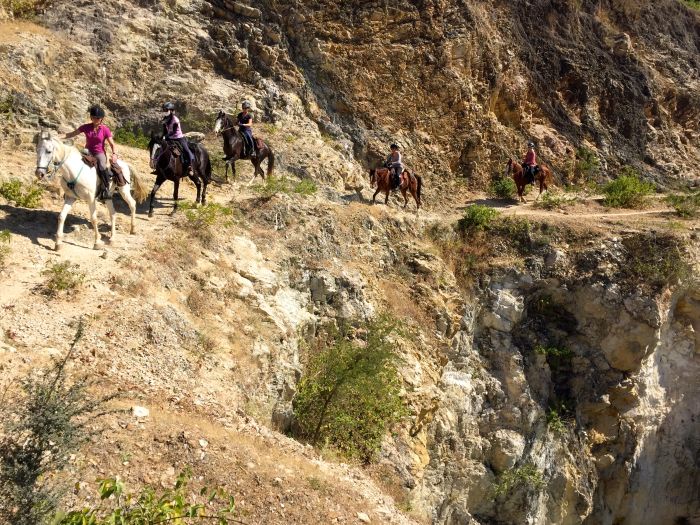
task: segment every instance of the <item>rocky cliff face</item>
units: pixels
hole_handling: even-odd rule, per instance
[[[148,129],[158,121],[161,102],[174,98],[187,126],[208,128],[218,107],[234,108],[246,97],[256,104],[257,131],[274,145],[284,175],[321,181],[319,195],[308,200],[283,194],[264,201],[241,186],[215,188],[212,198],[237,208],[236,220],[204,246],[180,221],[161,216],[111,262],[128,274],[115,279],[101,262],[80,255],[96,279],[83,304],[71,304],[65,319],[51,318],[52,307],[25,290],[13,289],[0,321],[15,334],[6,354],[35,347],[34,330],[57,348],[70,334],[69,319],[107,297],[105,310],[126,306],[133,333],[87,335],[96,351],[80,359],[116,384],[132,387],[167,413],[154,432],[158,456],[143,450],[143,462],[172,461],[182,442],[199,467],[228,481],[234,454],[223,431],[215,468],[193,453],[189,437],[163,438],[188,409],[215,425],[266,436],[265,447],[282,448],[303,464],[324,464],[307,449],[265,429],[289,430],[292,399],[302,370],[304,340],[317,324],[340,319],[364,319],[387,309],[416,329],[417,337],[399,342],[409,420],[385,441],[380,460],[408,519],[364,477],[359,494],[373,494],[371,518],[377,522],[459,524],[573,524],[696,523],[700,518],[700,424],[699,420],[700,304],[696,223],[668,236],[666,219],[601,225],[579,208],[580,219],[556,214],[527,216],[541,230],[513,233],[513,238],[481,240],[499,253],[477,268],[465,259],[451,263],[434,232],[451,230],[457,212],[436,189],[439,180],[450,190],[459,176],[479,188],[533,137],[539,144],[540,156],[566,178],[575,149],[584,145],[594,150],[607,170],[631,163],[663,185],[698,176],[686,168],[699,161],[700,17],[679,2],[571,1],[504,2],[430,1],[363,2],[214,0],[55,3],[38,17],[42,26],[5,21],[0,39],[0,102],[10,100],[12,111],[0,111],[7,133],[0,138],[2,176],[32,173],[31,139],[38,123],[65,129],[82,122],[86,106],[97,99],[109,107],[111,123]],[[410,166],[428,175],[428,214],[419,217],[358,204],[339,189],[361,187],[364,168],[378,162],[393,139],[402,143]],[[20,250],[38,268],[50,258],[38,245],[54,216],[21,216],[36,229]],[[313,501],[327,520],[345,520],[353,504],[335,495]],[[278,481],[249,511],[266,523],[287,523],[294,519],[273,513],[269,498],[280,491]],[[5,282],[35,283],[40,275],[18,263]],[[363,475],[324,466],[346,486]],[[220,349],[202,357],[202,332]],[[104,460],[123,445],[113,443],[92,454]],[[245,478],[241,491],[262,485],[257,473]],[[25,233],[2,207],[2,224]],[[142,152],[130,152],[131,160],[147,170]],[[289,459],[284,475],[293,478],[298,464]],[[161,478],[150,473],[132,476],[143,483]]]

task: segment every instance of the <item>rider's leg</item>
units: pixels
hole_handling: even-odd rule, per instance
[[[250,129],[246,129],[244,135],[248,148],[247,147],[248,154],[252,156],[256,154],[255,150],[254,143],[252,136],[252,132]]]
[[[193,169],[195,165],[195,158],[193,153],[189,147],[188,139],[184,137],[178,140],[182,148],[184,155],[183,161],[188,165],[184,166],[186,172],[189,169]]]
[[[102,191],[97,193],[100,200],[105,200],[111,198],[109,194],[109,190],[111,179],[111,170],[109,170],[105,153],[97,153],[95,155],[97,162],[97,172],[102,182]]]

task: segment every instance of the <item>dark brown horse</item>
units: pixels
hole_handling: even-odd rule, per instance
[[[211,178],[211,165],[208,153],[203,145],[190,143],[190,147],[195,157],[195,161],[193,165],[193,174],[190,176],[185,172],[181,158],[185,153],[180,151],[172,141],[167,141],[152,135],[148,147],[151,167],[156,171],[156,180],[150,195],[149,211],[148,215],[152,218],[155,196],[157,191],[165,180],[171,180],[174,184],[174,206],[173,213],[177,210],[179,185],[181,178],[188,176],[195,185],[197,190],[196,203],[206,204],[206,191]]]
[[[405,168],[401,175],[401,183],[399,187],[404,199],[404,204],[403,208],[406,208],[408,202],[407,193],[409,190],[415,201],[418,209],[420,209],[421,203],[421,198],[422,178],[418,175],[411,173]],[[385,204],[388,204],[388,200],[392,187],[392,177],[391,170],[387,168],[370,169],[370,187],[373,188],[376,184],[377,188],[372,199],[373,204],[377,195],[382,190],[385,194]]]
[[[268,159],[267,168],[267,176],[270,176],[274,168],[275,156],[269,145],[259,139],[254,139],[258,141],[258,153],[256,157],[251,157],[251,151],[244,155],[244,139],[233,119],[222,110],[217,115],[214,129],[215,133],[223,135],[223,147],[226,163],[225,178],[228,177],[228,169],[230,164],[232,171],[232,175],[235,179],[236,174],[235,167],[235,161],[249,159],[253,163],[255,171],[253,177],[250,182],[252,182],[259,173],[264,181],[266,174],[260,166],[263,160]]]
[[[519,198],[521,202],[525,202],[523,194],[526,184],[528,184],[523,166],[518,162],[514,162],[512,158],[509,158],[506,170],[506,176],[510,176],[511,174],[516,184]],[[542,193],[548,189],[548,183],[551,184],[553,180],[550,169],[545,164],[539,164],[538,169],[535,175],[535,179],[539,184],[539,193],[536,199],[537,201]],[[532,183],[534,186],[534,181]]]

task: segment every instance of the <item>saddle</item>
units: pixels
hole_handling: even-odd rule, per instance
[[[110,167],[112,175],[112,177],[116,182],[119,187],[123,186],[127,184],[122,168],[116,163],[111,163]],[[90,168],[97,168],[97,158],[89,153],[86,149],[81,152],[83,162]]]

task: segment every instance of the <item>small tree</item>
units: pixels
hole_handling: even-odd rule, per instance
[[[14,393],[5,392],[9,399],[1,399],[0,414],[2,421],[2,432],[0,436],[0,523],[9,523],[13,525],[35,525],[45,523],[55,512],[61,493],[61,488],[52,484],[48,475],[60,471],[65,467],[68,457],[89,437],[85,430],[85,423],[101,415],[100,407],[114,395],[96,399],[88,392],[89,382],[85,377],[70,383],[66,376],[66,367],[83,332],[82,321],[78,327],[76,335],[65,358],[35,375],[29,376],[22,381],[20,392]]]
[[[293,405],[298,435],[314,444],[324,443],[338,450],[341,454],[369,462],[380,446],[386,431],[403,416],[402,402],[400,398],[401,380],[396,366],[397,360],[391,339],[398,331],[396,322],[384,315],[376,320],[363,324],[357,332],[358,338],[351,337],[349,327],[329,331],[319,342],[319,348],[311,358],[294,400]]]

